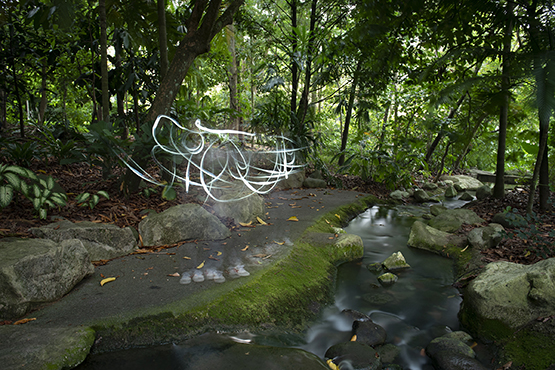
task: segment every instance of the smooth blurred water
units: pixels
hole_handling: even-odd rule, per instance
[[[457,316],[461,299],[457,290],[451,286],[454,279],[452,261],[434,254],[408,247],[407,243],[411,226],[417,216],[427,212],[426,208],[411,206],[402,206],[397,208],[373,207],[351,221],[345,232],[361,236],[365,248],[363,260],[340,265],[338,272],[335,304],[324,309],[320,319],[307,332],[305,336],[280,332],[262,335],[244,333],[235,336],[233,340],[273,346],[302,348],[323,358],[325,352],[330,346],[350,339],[352,322],[339,313],[346,308],[369,314],[372,320],[386,329],[389,342],[400,347],[401,354],[395,362],[409,370],[432,369],[424,349],[431,340],[459,327]],[[211,343],[200,344],[194,340],[177,345],[160,346],[92,356],[79,369],[95,370],[120,369],[140,370],[167,369],[198,369],[198,365],[205,358],[221,355],[220,344],[211,336]],[[389,287],[382,287],[377,280],[378,275],[369,271],[366,266],[371,263],[380,262],[400,250],[412,268],[396,273],[400,279]],[[230,335],[220,335],[225,344]]]
[[[359,235],[363,239],[365,250],[362,261],[347,263],[339,267],[335,305],[326,309],[320,321],[310,329],[306,338],[307,343],[301,347],[320,356],[332,345],[350,335],[351,325],[340,313],[343,309],[353,309],[369,315],[372,320],[386,329],[388,337],[387,342],[397,345],[401,351],[401,355],[397,362],[407,369],[432,369],[428,358],[424,355],[423,350],[429,341],[452,330],[458,330],[459,324],[457,317],[461,300],[457,290],[452,285],[454,280],[453,261],[425,251],[407,247],[407,243],[411,226],[415,219],[427,210],[417,207],[400,207],[396,209],[381,207],[373,207],[350,222],[349,226],[345,228],[347,233]],[[369,271],[366,265],[382,261],[399,250],[412,268],[395,273],[400,277],[396,283],[388,287],[381,286],[377,279],[378,274]]]

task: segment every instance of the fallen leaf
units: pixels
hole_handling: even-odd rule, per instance
[[[352,342],[356,341],[357,337],[357,335],[356,334],[352,336],[350,340],[350,341],[354,341]]]
[[[176,272],[172,274],[168,274],[167,276],[176,277],[180,277],[180,274],[177,272]]]
[[[205,261],[203,261],[200,265],[195,268],[200,269],[203,267],[204,267]]]
[[[37,319],[35,318],[24,318],[26,319],[22,319],[17,321],[12,324],[14,325],[18,325],[27,323],[31,321],[35,321]]]
[[[263,254],[255,254],[257,255],[253,255],[253,257],[260,258],[264,258],[268,256],[269,255]]]
[[[341,216],[337,214],[334,215],[339,219],[341,219]],[[324,206],[321,207],[324,208]]]
[[[286,242],[278,242],[274,241],[275,243],[279,245],[282,245]]]
[[[251,225],[252,224],[252,220],[251,222],[245,223],[239,222],[240,225],[246,227]]]
[[[222,252],[218,251],[217,252],[217,256],[223,255],[222,254]]]
[[[325,221],[327,224],[331,224],[329,221],[325,219]]]
[[[257,217],[258,222],[263,225],[267,225],[268,224],[259,217]]]
[[[288,221],[299,221],[297,217],[296,216],[292,216],[288,219],[286,220]]]
[[[102,286],[109,282],[115,281],[117,279],[114,277],[109,277],[111,278],[106,278],[102,280],[101,279],[100,285]]]
[[[339,370],[339,367],[334,363],[332,359],[328,359],[327,361],[327,365],[328,365],[330,369],[335,370]]]
[[[192,258],[185,256],[182,258],[185,259],[190,260]]]
[[[249,248],[248,244],[245,248],[241,249],[241,251],[245,251]]]

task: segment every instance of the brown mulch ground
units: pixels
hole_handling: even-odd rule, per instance
[[[52,222],[51,217],[62,217],[74,222],[85,221],[112,223],[121,227],[128,226],[136,227],[148,210],[160,212],[174,205],[190,202],[201,203],[198,199],[186,193],[179,194],[176,200],[166,201],[161,198],[161,189],[148,197],[140,192],[125,198],[119,188],[118,176],[103,180],[100,168],[81,163],[63,166],[51,163],[47,166],[37,160],[30,169],[53,176],[68,195],[68,201],[65,207],[50,210],[46,221],[38,219],[29,200],[19,197],[0,213],[0,238],[9,237],[32,237],[28,230],[32,227],[38,227]],[[484,251],[484,263],[502,260],[526,264],[534,263],[545,258],[555,256],[555,238],[549,236],[555,225],[555,214],[550,211],[539,215],[535,223],[538,231],[534,234],[527,230],[519,237],[516,229],[507,229],[507,236],[497,247]],[[504,199],[490,199],[474,202],[466,206],[488,221],[497,213],[502,212],[509,206],[522,212],[526,207],[528,192],[522,188],[508,193]],[[336,175],[335,182],[344,188],[372,194],[380,198],[386,198],[390,191],[381,184],[365,182],[356,176]],[[106,190],[110,196],[109,200],[102,197],[100,201],[93,209],[77,205],[74,198],[85,191],[95,195],[100,190]]]

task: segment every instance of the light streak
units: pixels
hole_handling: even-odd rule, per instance
[[[151,128],[155,144],[151,152],[152,157],[160,169],[170,175],[170,185],[181,181],[185,186],[187,193],[192,185],[202,188],[211,199],[220,202],[229,202],[243,199],[255,193],[265,194],[271,191],[279,181],[300,170],[304,165],[295,164],[301,148],[295,148],[293,141],[283,136],[264,136],[246,132],[227,129],[221,130],[204,127],[198,119],[193,123],[196,129],[192,130],[185,127],[169,116],[159,115]],[[159,186],[168,186],[143,169],[127,155],[120,155],[120,159],[141,179]],[[238,199],[222,199],[219,190],[224,190],[237,183],[242,184],[244,192]],[[251,140],[264,139],[266,149],[258,150],[245,148],[244,137]],[[170,156],[173,167],[168,169],[164,164]],[[261,162],[267,161],[266,166]]]

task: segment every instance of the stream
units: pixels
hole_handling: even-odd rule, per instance
[[[387,333],[387,343],[394,343],[401,351],[394,362],[404,369],[419,370],[434,369],[423,350],[432,339],[452,331],[459,330],[457,314],[462,300],[457,289],[452,286],[454,278],[453,265],[451,260],[428,252],[408,247],[407,242],[412,224],[417,216],[427,213],[427,208],[412,206],[401,206],[396,208],[382,207],[372,207],[352,220],[345,229],[347,233],[360,235],[364,243],[365,250],[363,259],[341,265],[338,269],[335,303],[325,308],[320,317],[303,336],[280,332],[262,335],[242,333],[233,337],[234,341],[281,347],[291,347],[303,349],[322,358],[329,347],[340,342],[348,341],[351,335],[352,320],[347,320],[340,312],[345,309],[355,310],[370,316],[373,321],[383,327]],[[92,356],[79,366],[80,370],[131,369],[135,370],[170,369],[194,369],[193,359],[218,355],[218,343],[212,346],[192,341],[188,343],[133,349],[121,352],[101,354]],[[387,287],[381,286],[377,279],[378,274],[369,271],[366,265],[384,260],[399,250],[412,268],[395,273],[400,277],[396,283]],[[456,201],[445,206],[452,208],[463,206]]]

